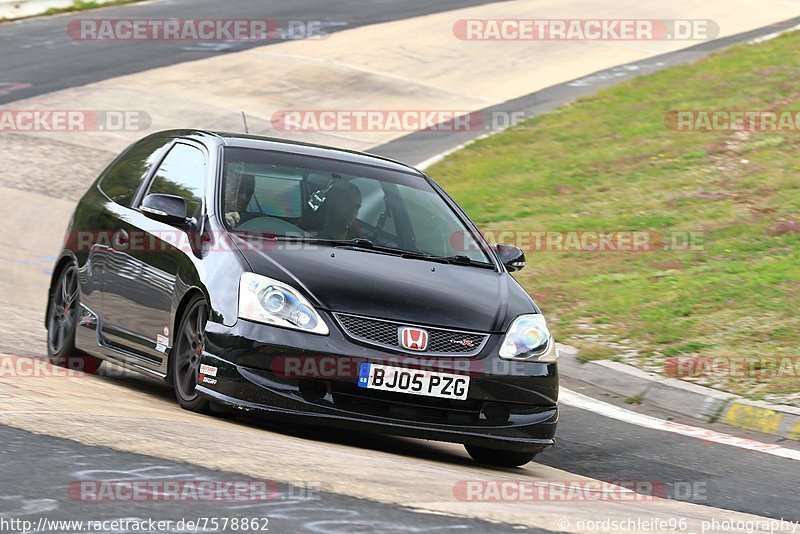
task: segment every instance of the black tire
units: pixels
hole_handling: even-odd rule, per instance
[[[200,360],[205,340],[204,331],[208,316],[208,309],[205,299],[199,295],[192,298],[187,305],[181,318],[180,325],[176,333],[175,343],[170,356],[170,367],[176,398],[181,407],[192,412],[207,414],[211,413],[211,406],[209,401],[198,394],[195,390],[199,376]]]
[[[102,364],[102,360],[89,355],[75,348],[75,334],[77,326],[79,297],[78,292],[78,276],[77,269],[71,262],[60,271],[51,292],[47,320],[47,349],[48,361],[52,364],[74,370],[82,371],[89,374],[96,374]]]
[[[464,445],[468,453],[477,463],[493,466],[502,467],[520,467],[530,462],[540,451],[525,452],[494,449],[469,445]]]

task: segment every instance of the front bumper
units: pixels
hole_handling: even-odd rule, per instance
[[[557,364],[553,362],[509,362],[496,356],[501,335],[493,335],[480,354],[474,357],[435,358],[390,352],[356,343],[347,338],[327,316],[332,327],[330,336],[319,336],[240,320],[231,328],[209,321],[206,330],[206,349],[201,362],[213,369],[214,376],[205,374],[196,388],[200,394],[219,403],[250,411],[269,413],[271,417],[285,418],[351,430],[404,436],[518,451],[537,451],[553,445],[558,417],[557,399],[558,383]],[[453,400],[360,388],[357,383],[359,365],[365,361],[425,370],[471,375],[467,400]]]

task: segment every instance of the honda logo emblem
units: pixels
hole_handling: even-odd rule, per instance
[[[399,337],[401,346],[406,349],[417,351],[426,351],[428,344],[428,332],[425,330],[409,327],[403,327],[399,329]]]

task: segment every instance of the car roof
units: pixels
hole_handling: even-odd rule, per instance
[[[225,146],[275,151],[319,157],[354,163],[376,166],[392,170],[423,176],[422,172],[412,166],[378,155],[357,151],[279,138],[237,133],[195,129],[179,129],[156,132],[154,136],[194,138],[203,141],[220,143]]]

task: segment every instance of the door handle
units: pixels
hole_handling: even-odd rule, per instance
[[[121,249],[127,249],[129,236],[126,230],[120,229],[114,234],[112,244],[113,242],[113,248],[118,250]]]

